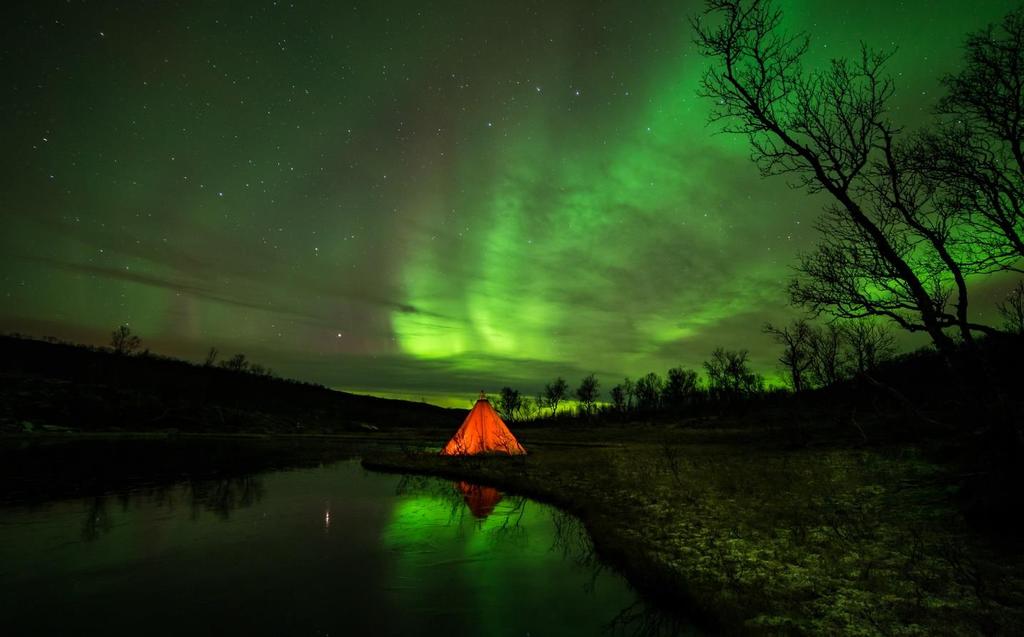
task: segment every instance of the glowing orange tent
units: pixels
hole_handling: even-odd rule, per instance
[[[486,398],[482,396],[467,416],[461,426],[441,451],[441,455],[471,455],[491,453],[500,453],[512,455],[526,454],[526,451],[514,436]]]

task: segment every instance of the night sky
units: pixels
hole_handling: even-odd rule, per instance
[[[574,382],[593,370],[606,388],[623,378],[680,364],[697,369],[717,345],[749,348],[758,371],[776,376],[775,349],[761,324],[793,317],[784,289],[797,253],[814,245],[813,223],[824,202],[788,188],[784,179],[761,180],[743,139],[722,135],[706,124],[709,105],[696,94],[704,62],[696,55],[687,18],[701,9],[702,2],[375,2],[366,4],[253,2],[43,2],[6,5],[0,53],[5,85],[2,114],[0,329],[104,345],[116,324],[128,323],[154,352],[198,360],[214,345],[226,356],[238,351],[286,376],[353,390],[465,404],[479,390],[510,384],[531,393],[558,374]],[[860,42],[899,49],[889,68],[898,83],[894,118],[912,128],[930,113],[941,73],[955,70],[964,34],[1000,19],[1016,2],[915,1],[781,2],[791,27],[811,32],[811,65],[854,53]]]

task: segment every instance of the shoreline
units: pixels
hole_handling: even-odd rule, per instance
[[[693,626],[703,633],[714,634],[736,634],[739,626],[731,626],[709,608],[692,599],[680,584],[678,574],[649,559],[640,550],[629,550],[628,539],[615,536],[616,525],[600,521],[600,513],[554,493],[515,478],[473,468],[470,461],[459,466],[446,466],[404,462],[401,456],[389,454],[365,455],[360,464],[367,470],[381,473],[403,475],[412,474],[454,480],[466,480],[553,506],[578,518],[583,524],[593,544],[597,557],[624,577],[646,602],[680,623]],[[443,464],[453,459],[457,464],[460,459],[421,454],[417,459],[440,460]],[[489,461],[505,462],[505,458],[488,458]],[[573,443],[560,443],[569,447]]]
[[[911,447],[866,450],[826,449],[792,451],[751,445],[648,441],[603,447],[535,446],[528,456],[455,458],[423,453],[367,453],[361,463],[369,470],[391,473],[411,473],[479,483],[556,506],[580,519],[593,541],[598,557],[621,574],[651,605],[703,631],[719,634],[1014,634],[1024,625],[1021,601],[1024,597],[1021,561],[992,551],[987,537],[966,524],[954,501],[952,477]]]
[[[8,477],[22,481],[25,501],[77,496],[90,489],[104,492],[124,479],[103,453],[91,453],[74,445],[118,445],[117,460],[169,483],[188,473],[219,478],[287,466],[333,462],[343,456],[360,458],[368,470],[470,481],[551,504],[581,520],[601,561],[622,574],[650,607],[662,610],[666,621],[678,620],[699,630],[728,634],[1017,634],[1024,632],[1024,541],[1017,537],[998,539],[966,521],[961,498],[962,476],[919,446],[895,443],[868,447],[833,445],[795,448],[771,442],[760,430],[744,427],[708,430],[683,426],[628,424],[616,427],[524,429],[518,435],[529,452],[526,456],[441,457],[436,444],[447,436],[431,428],[321,433],[226,432],[45,432],[0,435]],[[48,466],[64,466],[67,479],[53,485]],[[139,455],[132,445],[144,445],[146,453]]]

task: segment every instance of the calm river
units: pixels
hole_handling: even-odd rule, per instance
[[[551,507],[480,486],[435,479],[367,473],[355,459],[322,466],[130,488],[105,495],[33,503],[13,502],[0,506],[0,615],[5,635],[458,635],[540,635],[666,634],[656,614],[647,611],[621,577],[597,563],[579,521]]]

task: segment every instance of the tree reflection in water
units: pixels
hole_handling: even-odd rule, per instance
[[[190,506],[192,519],[196,519],[204,512],[211,512],[223,519],[229,519],[233,511],[251,506],[264,498],[265,490],[263,480],[257,476],[246,475],[220,479],[193,480],[183,483],[136,490],[126,493],[97,496],[86,502],[80,537],[85,541],[94,541],[110,531],[114,525],[108,506],[109,501],[115,500],[120,503],[122,512],[127,513],[134,506],[145,504],[160,506],[172,511],[180,505]]]
[[[620,611],[606,629],[609,634],[633,637],[668,637],[699,634],[694,627],[682,621],[675,616],[661,611],[642,600],[638,601]]]
[[[93,541],[111,529],[112,525],[107,510],[107,496],[99,496],[94,498],[87,504],[81,529],[81,536],[84,541]]]
[[[474,549],[488,554],[495,549],[513,561],[480,572],[508,575],[522,569],[530,554],[550,554],[573,565],[583,576],[582,591],[601,599],[602,575],[610,569],[599,560],[586,528],[579,519],[563,511],[485,486],[426,477],[407,476],[400,479],[396,487],[397,495],[410,498],[417,508],[409,528],[431,529],[428,533],[450,533],[449,538],[467,538]],[[195,521],[208,512],[225,521],[238,510],[253,506],[268,496],[262,477],[250,475],[216,479],[193,480],[168,486],[155,486],[85,500],[80,538],[88,542],[99,540],[120,524],[119,511],[127,518],[138,509],[157,507],[170,513],[179,508]],[[693,628],[643,602],[633,602],[618,612],[606,625],[601,634],[635,637],[656,637],[693,633]],[[574,585],[563,582],[562,586],[580,586],[580,579],[573,578]],[[558,582],[538,583],[537,586],[559,586]],[[397,539],[395,546],[409,547]]]
[[[207,480],[188,482],[189,492],[188,496],[195,517],[204,511],[212,511],[223,519],[228,519],[232,511],[241,508],[246,508],[261,500],[265,492],[262,480],[253,476],[241,476],[241,477],[218,480]]]
[[[585,586],[587,592],[592,592],[600,575],[610,568],[598,558],[593,542],[582,521],[575,516],[552,507],[550,511],[554,533],[552,549],[581,568],[589,569],[590,580]],[[693,634],[693,627],[641,600],[639,600],[620,611],[605,629],[608,634],[635,637],[666,637],[680,635]]]
[[[491,543],[523,547],[527,541],[527,510],[532,504],[547,510],[553,531],[550,550],[588,574],[584,589],[587,594],[594,594],[600,576],[610,569],[598,557],[589,534],[581,520],[573,515],[551,506],[536,505],[523,497],[504,494],[496,489],[463,481],[449,482],[435,478],[419,476],[403,476],[396,487],[396,495],[411,497],[427,497],[436,501],[438,506],[448,509],[448,524],[458,538],[466,532],[465,521],[478,530],[486,527],[487,537]],[[627,637],[662,637],[696,634],[694,627],[646,602],[639,600],[621,609],[605,627],[604,634]]]

